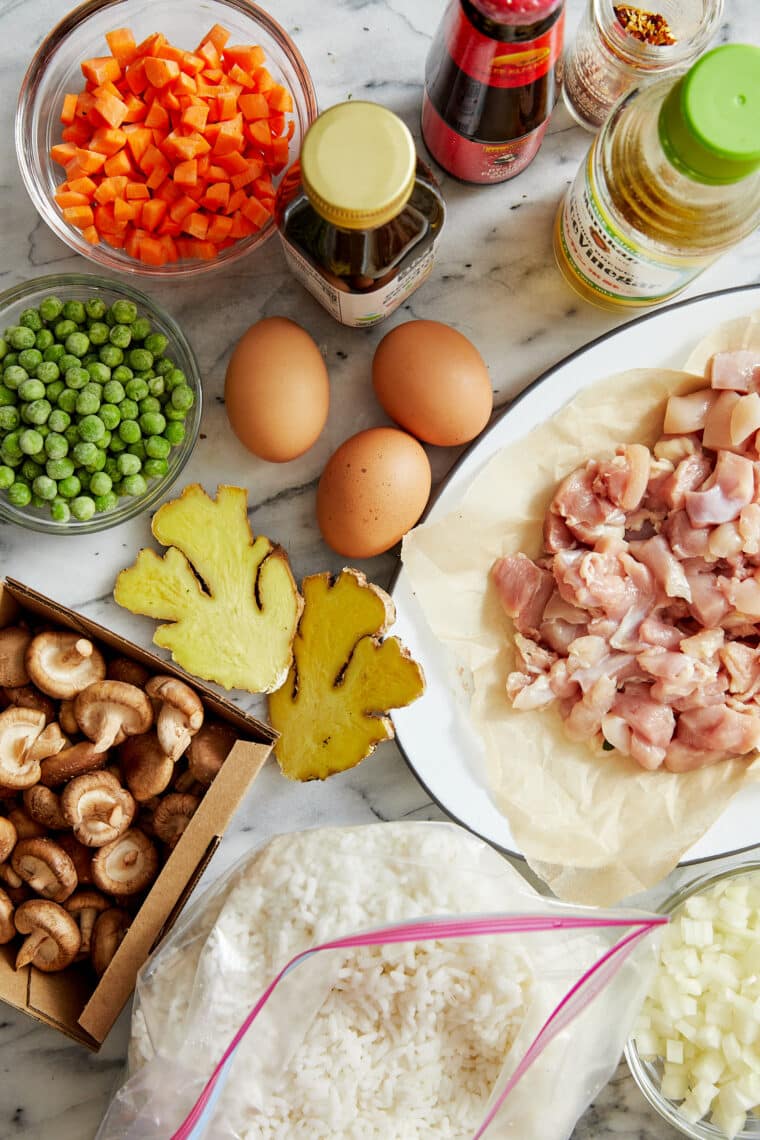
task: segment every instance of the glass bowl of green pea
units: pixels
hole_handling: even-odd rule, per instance
[[[176,322],[154,302],[133,287],[90,274],[50,275],[15,286],[0,295],[0,519],[47,533],[90,533],[115,526],[155,506],[179,476],[197,440],[202,408],[200,375],[192,348]]]

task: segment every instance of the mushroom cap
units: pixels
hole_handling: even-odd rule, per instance
[[[0,878],[6,885],[6,889],[11,889],[15,890],[25,886],[24,881],[17,875],[12,866],[10,860],[0,863]]]
[[[56,717],[56,707],[54,701],[31,684],[27,684],[16,687],[3,687],[3,695],[11,706],[36,709],[45,713],[46,723],[54,721]]]
[[[125,682],[103,680],[90,685],[78,694],[75,701],[74,712],[81,731],[95,743],[97,751],[105,751],[112,746],[122,743],[127,737],[147,732],[153,722],[153,709],[150,701],[143,691]]]
[[[11,856],[11,866],[18,876],[40,895],[56,902],[62,902],[72,894],[77,885],[77,876],[73,861],[61,846],[49,838],[37,838],[18,840]]]
[[[44,694],[61,699],[70,699],[89,685],[105,677],[106,666],[102,653],[86,638],[77,633],[60,630],[50,630],[41,633],[32,639],[26,650],[26,667],[30,678]]]
[[[29,964],[44,972],[54,972],[64,969],[73,962],[79,950],[81,939],[79,928],[74,918],[55,902],[38,899],[33,899],[21,904],[16,910],[14,918],[16,928],[19,933],[28,935],[17,956],[16,969]]]
[[[16,935],[16,930],[13,918],[15,906],[13,902],[5,890],[0,889],[0,945],[8,944]]]
[[[16,828],[13,822],[5,816],[0,816],[0,863],[4,863],[8,860],[17,840],[18,836]]]
[[[95,884],[106,893],[119,897],[135,894],[147,887],[156,877],[159,863],[157,850],[149,838],[137,828],[131,828],[109,844],[98,849],[92,860],[92,873]]]
[[[164,675],[152,677],[145,687],[146,694],[153,700],[159,700],[161,704],[157,719],[157,731],[160,743],[165,752],[175,761],[184,753],[192,737],[203,724],[204,710],[201,699],[190,686],[175,677]]]
[[[153,826],[156,836],[169,846],[173,848],[179,840],[200,803],[199,797],[190,794],[172,793],[162,798],[153,815]]]
[[[91,941],[91,960],[96,973],[100,976],[104,973],[118,949],[126,934],[132,918],[127,911],[119,908],[111,908],[99,914],[94,925]]]
[[[29,760],[35,760],[40,762],[59,753],[71,743],[62,732],[59,724],[54,721],[46,725],[46,726],[31,746],[27,755]]]
[[[63,732],[70,736],[75,735],[80,730],[74,714],[74,703],[73,699],[61,701],[58,712],[58,721]]]
[[[8,814],[8,818],[15,828],[17,835],[17,839],[24,839],[45,836],[47,830],[43,825],[36,821],[22,807],[18,807],[11,810]]]
[[[24,807],[32,820],[45,828],[55,830],[66,830],[69,825],[62,813],[59,798],[52,790],[41,784],[25,789],[23,796]]]
[[[136,805],[132,796],[110,772],[98,771],[79,776],[69,782],[61,794],[61,809],[65,819],[79,841],[89,847],[102,847],[111,842],[126,831],[135,815]]]
[[[33,637],[28,630],[18,626],[10,626],[0,630],[0,687],[15,687],[27,685],[29,676],[25,662],[26,650]]]
[[[40,782],[49,787],[56,787],[75,777],[104,767],[109,758],[107,752],[98,752],[93,741],[81,741],[42,761],[40,765]]]
[[[75,918],[79,927],[81,939],[78,955],[80,959],[88,956],[90,952],[92,932],[98,915],[108,909],[111,905],[101,893],[92,889],[77,890],[63,905],[65,910]]]
[[[239,738],[234,727],[220,720],[207,720],[192,739],[187,751],[189,770],[197,781],[207,786],[212,782],[232,748]]]
[[[75,868],[79,887],[93,882],[91,870],[92,850],[84,845],[71,833],[67,832],[57,836],[57,841],[70,857]]]
[[[135,800],[142,803],[161,793],[168,787],[174,773],[174,763],[162,748],[155,730],[129,738],[120,749],[120,757],[126,783]]]
[[[131,684],[141,689],[145,689],[147,684],[151,677],[150,671],[139,662],[126,657],[116,657],[107,663],[106,677],[111,680],[115,680]]]
[[[37,710],[17,707],[9,707],[0,714],[0,785],[21,790],[38,782],[40,775],[40,763],[28,756],[29,749],[45,727],[45,714]]]

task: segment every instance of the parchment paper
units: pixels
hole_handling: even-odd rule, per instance
[[[619,443],[642,442],[651,446],[660,435],[666,397],[705,385],[691,372],[646,369],[623,372],[587,388],[549,420],[497,454],[471,484],[455,511],[440,521],[419,526],[404,539],[402,558],[417,598],[434,633],[449,650],[456,665],[470,671],[465,688],[471,693],[470,716],[485,745],[490,790],[528,863],[561,899],[604,906],[654,885],[676,865],[682,855],[711,826],[744,782],[760,780],[760,758],[728,760],[692,773],[646,772],[632,759],[568,740],[555,710],[515,711],[505,695],[505,680],[514,666],[513,625],[503,612],[487,574],[495,558],[521,550],[533,558],[541,552],[543,515],[560,479],[587,458],[609,452]],[[696,347],[687,364],[701,373],[708,357],[719,348],[760,346],[760,313],[719,328]]]

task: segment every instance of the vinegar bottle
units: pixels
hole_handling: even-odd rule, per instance
[[[729,44],[706,53],[680,79],[665,79],[629,93],[613,111],[589,152],[557,214],[553,244],[558,265],[567,282],[584,298],[606,308],[651,306],[672,298],[727,249],[753,231],[760,221],[760,47]]]

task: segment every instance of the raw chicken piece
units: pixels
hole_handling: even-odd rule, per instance
[[[515,642],[518,669],[532,675],[547,673],[556,659],[556,654],[547,650],[532,639],[516,633]]]
[[[760,504],[752,503],[743,508],[740,514],[738,526],[742,539],[742,549],[746,554],[755,555],[760,553]]]
[[[616,690],[616,681],[608,676],[600,676],[594,683],[573,706],[565,720],[565,730],[569,738],[582,741],[593,738],[600,732],[603,718],[609,711],[615,698]]]
[[[555,553],[561,550],[573,548],[577,545],[577,541],[562,517],[555,513],[550,509],[545,516],[543,536],[545,550],[550,553]]]
[[[729,352],[718,352],[712,358],[710,366],[711,385],[713,389],[732,389],[738,392],[747,392],[754,389],[760,381],[760,354],[753,350],[742,349]]]
[[[491,567],[491,576],[505,612],[513,619],[519,632],[528,636],[537,632],[545,606],[554,589],[554,581],[550,571],[540,568],[523,553],[500,558]]]
[[[712,472],[713,468],[713,459],[703,451],[699,450],[681,459],[671,476],[663,481],[660,491],[661,497],[670,510],[678,510],[684,507],[687,492],[694,491],[702,485]]]
[[[753,464],[747,458],[721,450],[718,455],[710,487],[699,491],[688,491],[685,496],[685,507],[692,525],[697,526],[721,524],[739,518],[742,508],[752,502],[755,488]]]
[[[710,531],[704,527],[693,527],[686,510],[675,510],[664,523],[662,531],[668,540],[673,553],[680,559],[702,558],[709,553]]]
[[[729,676],[729,692],[739,695],[742,700],[749,701],[760,691],[760,650],[733,640],[720,651],[721,660]]]
[[[692,747],[675,738],[667,748],[664,764],[665,768],[675,773],[692,771],[713,764],[727,758],[725,753],[721,750],[706,750]]]
[[[646,541],[630,543],[629,548],[636,559],[650,569],[656,582],[660,585],[668,597],[681,597],[691,602],[691,591],[682,565],[675,557],[664,535],[658,535]]]
[[[593,491],[627,512],[636,509],[640,504],[647,488],[650,468],[650,453],[648,448],[638,444],[632,444],[618,448],[615,456],[611,459],[599,462],[597,474],[593,482]]]
[[[578,468],[565,478],[560,485],[550,507],[550,511],[563,519],[574,536],[584,542],[592,543],[604,537],[613,536],[622,538],[624,531],[625,515],[621,508],[594,491],[593,485],[598,473],[598,462],[590,461],[585,468]]]
[[[655,647],[638,654],[636,659],[637,663],[654,681],[651,690],[651,695],[654,699],[668,704],[679,698],[693,695],[714,679],[717,669],[684,653]]]
[[[620,683],[636,673],[636,661],[634,655],[611,651],[607,641],[599,636],[587,635],[577,638],[569,647],[567,660],[569,675],[579,685],[583,692],[588,692],[602,675],[616,679]]]
[[[740,398],[732,408],[729,426],[731,441],[734,446],[743,445],[748,438],[760,429],[760,398],[756,391]]]
[[[733,410],[740,398],[739,393],[732,391],[722,391],[708,414],[702,438],[703,447],[715,450],[732,448],[730,424]]]
[[[676,733],[677,740],[692,748],[709,751],[721,751],[725,757],[744,755],[756,748],[760,742],[760,719],[747,713],[741,713],[725,705],[684,711],[679,717]]]
[[[533,709],[547,707],[555,700],[556,695],[551,687],[549,678],[547,674],[542,674],[536,677],[520,672],[512,672],[507,679],[507,694],[515,708],[525,711]]]
[[[639,627],[638,635],[643,650],[647,645],[654,646],[660,646],[667,649],[677,649],[685,635],[675,625],[660,618],[655,612],[646,617]]]
[[[739,613],[760,620],[760,571],[758,574],[741,580],[735,578],[723,578],[719,580],[720,586],[730,605]]]
[[[703,560],[691,558],[683,563],[692,596],[689,608],[692,615],[704,628],[717,628],[730,608],[730,604],[720,584],[722,580]]]
[[[717,398],[717,393],[710,388],[703,388],[684,396],[671,396],[667,401],[663,425],[664,434],[679,435],[700,431],[704,428],[707,415]]]
[[[735,559],[742,553],[743,541],[738,520],[721,524],[710,532],[708,542],[708,555],[715,560],[722,559]]]
[[[618,693],[611,710],[612,716],[622,719],[629,729],[626,754],[631,755],[642,767],[652,770],[661,765],[675,729],[675,718],[671,706],[652,699],[648,686],[634,683]],[[615,744],[607,735],[603,721],[604,736]],[[616,726],[609,725],[613,732]]]

